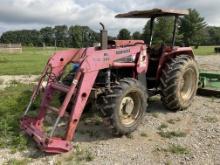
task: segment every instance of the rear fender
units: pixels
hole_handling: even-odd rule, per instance
[[[180,55],[188,55],[192,57],[193,58],[195,58],[193,51],[191,47],[181,47],[177,48],[174,48],[172,51],[168,52],[165,51],[162,55],[159,61],[159,63],[157,71],[156,79],[159,80],[159,79],[161,75],[162,69],[167,61],[171,58],[173,58]]]

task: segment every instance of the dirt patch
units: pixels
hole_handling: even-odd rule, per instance
[[[20,83],[27,84],[36,83],[39,77],[39,75],[17,75],[13,76],[9,75],[3,75],[5,76],[0,76],[0,90],[2,90],[7,87],[11,85]]]

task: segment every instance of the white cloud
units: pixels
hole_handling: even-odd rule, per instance
[[[115,19],[114,17],[117,13],[131,11],[129,10],[148,9],[157,7],[174,8],[180,8],[184,9],[189,8],[196,8],[206,20],[209,24],[216,25],[220,25],[220,14],[219,10],[220,2],[219,0],[211,0],[207,1],[201,0],[187,0],[183,1],[175,0],[163,0],[161,1],[149,0],[82,0],[17,0],[1,0],[0,5],[0,31],[12,30],[17,29],[24,29],[38,28],[45,26],[52,26],[61,24],[72,25],[78,24],[83,25],[87,25],[96,30],[100,29],[99,22],[103,22],[106,26],[109,31],[111,35],[116,35],[119,29],[125,27],[132,31],[141,30],[146,22],[146,20],[140,19]]]

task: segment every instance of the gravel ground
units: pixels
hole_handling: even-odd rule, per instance
[[[198,62],[201,69],[212,71],[220,71],[220,55],[211,55],[207,56],[196,56],[196,58]]]
[[[112,136],[111,131],[105,127],[102,123],[98,122],[99,117],[95,116],[81,120],[75,139],[73,142],[74,146],[73,150],[67,153],[59,155],[48,155],[39,151],[34,144],[26,151],[14,153],[6,149],[0,149],[0,164],[7,162],[9,163],[15,161],[26,162],[30,164],[95,164],[93,165],[102,164],[116,165],[126,164],[162,164],[166,165],[175,164],[191,164],[195,165],[206,164],[210,165],[215,164],[220,164],[220,99],[212,97],[212,98],[196,96],[192,105],[187,110],[178,112],[171,112],[165,109],[161,103],[158,95],[150,100],[148,110],[151,112],[147,112],[142,123],[135,132],[129,136],[117,137]],[[220,71],[220,56],[203,56],[196,58],[202,69]],[[168,138],[164,137],[160,134],[164,132],[172,132]]]

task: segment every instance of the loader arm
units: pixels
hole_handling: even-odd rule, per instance
[[[60,153],[69,151],[71,148],[71,140],[73,139],[77,125],[79,121],[97,76],[100,70],[108,68],[121,68],[126,67],[133,68],[137,73],[142,72],[146,72],[147,65],[146,50],[146,46],[142,44],[140,45],[132,46],[123,48],[102,50],[97,50],[93,47],[80,49],[76,49],[65,51],[61,51],[54,54],[49,60],[37,87],[33,93],[29,104],[21,120],[21,128],[28,134],[33,137],[43,151],[53,153]],[[53,136],[58,124],[60,120],[64,115],[71,98],[75,98],[70,116],[69,115],[68,125],[65,136],[61,138]],[[59,83],[59,79],[63,73],[65,68],[69,63],[78,63],[79,67],[74,77],[70,86],[65,86]],[[39,112],[37,117],[29,117],[27,114],[39,91],[43,81],[47,76],[47,85],[40,105]],[[58,115],[55,121],[52,129],[49,135],[45,134],[43,131],[43,122],[45,118],[46,114],[49,110],[57,111]],[[53,95],[56,90],[67,93],[62,104],[59,108],[49,106],[52,100]],[[134,59],[133,62],[123,62],[123,59],[128,58]]]

